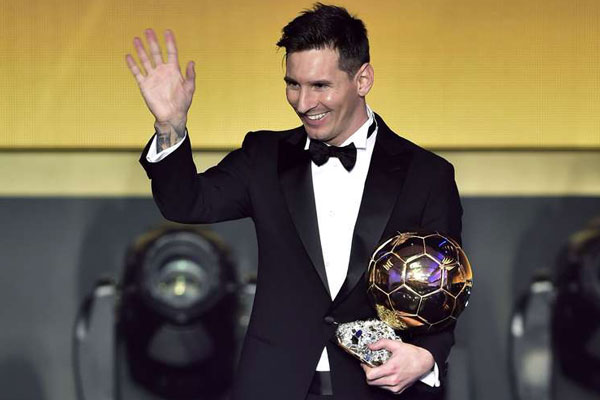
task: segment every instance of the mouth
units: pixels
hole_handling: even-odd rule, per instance
[[[324,113],[308,115],[305,115],[305,117],[312,121],[317,121],[323,119],[328,113],[329,112],[324,112]]]
[[[324,119],[328,116],[330,112],[326,110],[326,112],[310,114],[301,114],[300,116],[303,121],[308,125],[311,126],[315,126],[315,127],[323,123]]]

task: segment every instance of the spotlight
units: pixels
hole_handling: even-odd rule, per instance
[[[95,287],[84,300],[78,312],[73,331],[73,366],[78,400],[114,400],[116,395],[115,352],[115,337],[114,333],[115,323],[115,307],[117,295],[117,285],[111,280],[103,279],[98,281]]]
[[[521,297],[513,313],[511,324],[510,349],[510,365],[515,398],[522,400],[552,399],[563,383],[562,377],[595,393],[600,393],[600,220],[593,221],[588,228],[574,234],[559,255],[557,270],[552,280],[548,273],[542,271],[534,280],[525,294]]]
[[[131,246],[127,257],[118,312],[117,337],[124,350],[132,379],[154,393],[171,399],[216,398],[227,391],[233,371],[236,340],[235,336],[237,312],[236,281],[233,268],[224,245],[208,231],[178,227],[163,228],[147,233]]]
[[[557,296],[554,309],[552,325],[554,334],[554,344],[556,351],[558,364],[565,377],[594,392],[600,393],[600,220],[596,220],[588,229],[579,232],[572,237],[566,250],[562,255],[557,282]]]
[[[534,278],[529,287],[527,292],[522,295],[517,303],[512,315],[509,342],[510,351],[509,356],[509,368],[514,398],[521,400],[552,400],[552,374],[553,358],[551,340],[551,318],[555,295],[555,287],[546,271],[540,270]]]

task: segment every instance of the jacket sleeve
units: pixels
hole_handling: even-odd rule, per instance
[[[435,231],[449,236],[461,244],[462,216],[462,208],[454,176],[454,170],[451,164],[444,161],[437,173],[431,181],[430,190],[421,220],[421,226],[428,231]],[[455,323],[447,328],[435,333],[415,336],[410,342],[429,351],[433,356],[439,368],[442,384],[447,371],[447,361],[451,348],[454,343],[454,331]]]
[[[463,212],[456,183],[455,184],[454,169],[451,164],[444,162],[444,166],[432,180],[430,187],[430,192],[423,213],[421,220],[421,224],[425,229],[447,235],[461,244],[462,223],[461,221]]]
[[[252,163],[249,149],[252,145],[254,134],[249,133],[244,140],[242,147],[230,153],[217,165],[202,173],[198,173],[192,157],[191,143],[188,135],[180,147],[164,159],[156,163],[148,163],[146,157],[151,141],[146,146],[141,156],[140,161],[152,183],[152,190],[154,199],[164,217],[169,220],[182,223],[210,223],[247,217],[251,215],[251,204],[248,185],[252,169]]]

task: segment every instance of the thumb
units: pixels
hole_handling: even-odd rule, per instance
[[[195,64],[193,61],[189,61],[186,68],[186,78],[184,83],[184,87],[189,91],[193,92],[195,88],[195,76],[196,78],[195,69]]]

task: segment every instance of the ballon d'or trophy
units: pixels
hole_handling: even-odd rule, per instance
[[[366,345],[373,343],[382,338],[401,340],[394,330],[403,331],[408,330],[413,334],[424,334],[439,331],[453,324],[467,305],[473,283],[471,266],[464,252],[457,242],[446,236],[436,233],[400,233],[381,244],[372,255],[367,272],[367,292],[380,320],[376,319],[339,324],[336,333],[338,343],[341,347],[367,365],[374,367],[383,364],[392,355],[386,349],[371,351]]]

